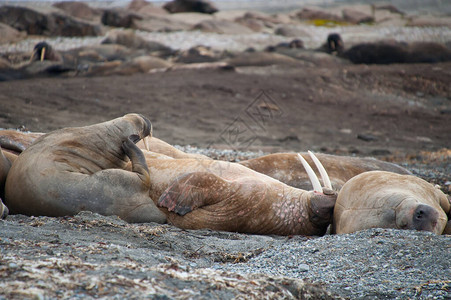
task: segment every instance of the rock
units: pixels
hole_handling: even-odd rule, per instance
[[[357,137],[358,139],[369,142],[370,141],[377,141],[377,137],[371,134],[363,133],[365,134],[358,134]]]
[[[162,32],[168,32],[185,30],[189,30],[192,25],[182,21],[177,20],[172,18],[171,15],[165,16],[151,15],[153,16],[147,16],[140,20],[136,20],[134,23],[134,29],[153,32],[155,31]]]
[[[109,26],[117,27],[130,28],[136,28],[135,20],[142,20],[142,17],[135,13],[119,9],[108,9],[103,12],[101,19],[102,24]]]
[[[410,18],[407,24],[407,26],[418,27],[446,27],[450,28],[451,26],[451,20],[449,17],[445,17],[429,16],[425,15],[427,16],[415,16]]]
[[[353,24],[370,23],[375,21],[373,17],[369,15],[359,11],[350,9],[345,9],[341,12],[343,13],[343,17],[345,21]]]
[[[176,62],[188,64],[193,63],[198,63],[215,62],[221,60],[221,54],[213,50],[209,47],[201,46],[197,46],[181,52],[175,60]]]
[[[162,7],[171,13],[190,12],[197,12],[201,13],[212,14],[219,10],[210,2],[206,0],[174,0],[167,3]]]
[[[6,24],[0,23],[0,44],[7,43],[16,42],[26,37],[26,33],[18,30]]]
[[[128,48],[135,49],[143,49],[148,51],[159,56],[168,56],[174,53],[174,50],[158,42],[145,40],[141,37],[135,34],[135,32],[131,30],[119,30],[115,29],[108,32],[105,38],[100,44],[117,44],[122,45]]]
[[[296,15],[294,16],[302,20],[326,20],[330,21],[343,22],[344,20],[342,17],[336,14],[320,10],[308,8],[305,8],[300,11],[294,14]]]
[[[173,20],[178,22],[182,22],[188,24],[192,26],[206,20],[210,20],[214,18],[214,16],[207,14],[200,13],[194,12],[186,12],[188,13],[183,13],[171,14],[169,17],[170,20]]]
[[[240,53],[229,59],[225,61],[231,65],[235,67],[246,66],[258,66],[281,65],[294,65],[301,64],[297,60],[287,56],[280,54],[272,52],[249,52],[251,53],[243,52],[245,53]]]
[[[166,61],[156,57],[150,56],[139,56],[127,61],[122,62],[118,61],[114,61],[92,65],[86,71],[85,76],[100,76],[123,75],[131,75],[139,73],[146,73],[153,69],[164,69],[168,68],[172,65]]]
[[[59,9],[60,9],[70,16],[82,19],[89,20],[93,20],[99,16],[100,15],[100,11],[96,9],[90,7],[90,6],[83,2],[75,1],[65,1],[61,2],[57,2],[52,5],[53,6]]]
[[[50,28],[50,35],[55,36],[68,36],[72,37],[77,36],[96,36],[103,35],[103,31],[101,26],[76,19],[62,14],[56,13],[52,13],[51,17],[54,21],[51,23],[55,25]]]
[[[284,24],[277,27],[274,32],[275,34],[284,36],[289,37],[309,37],[309,35],[305,30],[301,28],[296,26],[292,26]]]
[[[24,7],[16,6],[2,6],[0,9],[0,21],[20,31],[24,31],[29,34],[36,35],[49,35],[49,26],[51,26],[52,20],[50,20],[48,16],[35,10]]]
[[[391,151],[390,151],[386,149],[375,149],[370,152],[371,155],[380,156],[386,156],[391,154]]]
[[[49,14],[45,14],[25,7],[13,6],[2,6],[0,9],[0,21],[9,25],[20,31],[25,31],[31,35],[64,36],[95,36],[103,34],[100,25],[93,24],[76,19],[69,16],[54,12]]]
[[[385,10],[391,13],[397,13],[395,14],[405,15],[405,13],[393,5],[389,4],[376,4],[375,6],[374,4],[374,9],[377,10]]]
[[[263,21],[252,19],[244,18],[240,17],[235,20],[235,22],[241,25],[245,26],[249,28],[253,31],[256,32],[260,32],[264,30],[265,29],[265,25]]]
[[[236,18],[235,21],[236,22],[247,27],[248,27],[254,31],[259,32],[266,28],[274,28],[276,23],[277,24],[281,22],[279,20],[261,12],[246,12],[243,16]]]
[[[205,32],[211,32],[223,34],[246,34],[254,32],[249,28],[245,26],[232,22],[225,20],[211,19],[213,20],[206,20],[199,23],[193,26],[191,30],[199,30]]]
[[[128,6],[127,5],[127,10],[146,16],[159,15],[163,15],[168,14],[167,10],[164,9],[160,7],[152,5],[150,2],[143,0],[132,0]]]

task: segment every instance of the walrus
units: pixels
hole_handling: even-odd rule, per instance
[[[381,170],[402,174],[411,174],[407,169],[392,163],[386,162],[372,158],[367,158],[344,156],[339,156],[326,154],[317,153],[315,154],[326,169],[334,190],[338,192],[346,182],[355,176],[366,171]],[[302,189],[311,189],[310,181],[304,168],[299,165],[298,153],[275,153],[243,161],[239,163],[249,168],[274,178],[291,186]],[[310,156],[306,153],[300,153],[311,165],[313,161]]]
[[[6,178],[11,166],[11,162],[10,161],[4,154],[0,146],[0,219],[6,218],[6,217],[9,213],[9,211],[2,201],[3,198],[4,200],[4,187],[6,180]]]
[[[324,235],[330,222],[336,196],[335,192],[328,187],[322,188],[314,172],[310,172],[314,184],[314,191],[307,191],[289,186],[275,179],[236,163],[222,161],[190,159],[147,159],[151,181],[150,198],[157,200],[157,204],[166,215],[169,223],[184,229],[196,229],[207,228],[215,230],[259,234],[292,235]]]
[[[149,195],[150,178],[149,173],[143,153],[134,143],[150,134],[151,122],[140,114],[128,114],[119,118],[95,125],[60,129],[41,136],[19,155],[12,165],[7,176],[5,188],[5,203],[12,213],[31,215],[60,216],[73,215],[84,210],[95,212],[104,215],[117,215],[127,222],[165,222],[165,216],[155,205]],[[131,171],[124,170],[131,161]]]
[[[348,49],[345,49],[343,41],[340,35],[336,33],[330,33],[326,42],[319,50],[330,54],[334,54],[340,57],[347,59],[355,64],[383,64],[406,63],[434,63],[451,61],[451,50],[442,44],[433,42],[423,42],[407,43],[388,40],[369,43],[363,43],[357,44]]]
[[[438,234],[451,234],[451,228],[451,206],[447,196],[438,188],[420,178],[410,175],[404,175],[381,171],[370,171],[356,176],[346,182],[340,191],[335,205],[333,221],[331,232],[339,234],[348,233],[370,228],[388,228],[405,229],[429,231]]]
[[[46,133],[34,132],[26,132],[8,129],[6,130],[0,130],[0,146],[5,150],[5,154],[8,154],[7,157],[11,162],[22,152],[27,148],[38,138]],[[141,149],[145,149],[147,150],[152,149],[152,152],[161,153],[173,158],[187,158],[212,159],[204,155],[193,153],[187,153],[182,151],[162,140],[152,135],[145,137],[135,144]]]

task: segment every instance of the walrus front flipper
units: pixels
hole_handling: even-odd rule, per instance
[[[149,172],[145,158],[144,154],[142,152],[139,148],[135,143],[140,140],[138,135],[132,135],[123,143],[122,148],[127,156],[129,157],[132,163],[132,172],[136,173],[143,182],[143,183],[149,190],[150,184],[150,179]]]
[[[216,175],[206,172],[193,172],[178,177],[165,191],[158,200],[158,206],[167,208],[168,211],[177,213],[178,215],[183,216],[192,211],[198,208],[214,204],[220,201],[222,195],[224,195],[225,190],[229,187],[230,183]]]

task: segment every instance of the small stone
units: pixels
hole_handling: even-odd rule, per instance
[[[301,264],[298,266],[298,270],[301,272],[307,272],[311,269],[310,268],[307,264]]]
[[[369,142],[370,141],[377,141],[377,139],[374,135],[370,134],[359,134],[358,133],[357,138],[362,140],[365,141]]]

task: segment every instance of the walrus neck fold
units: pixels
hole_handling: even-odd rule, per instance
[[[277,230],[286,234],[299,235],[324,235],[328,226],[331,222],[333,208],[334,199],[329,199],[334,197],[323,195],[321,199],[316,193],[298,189],[291,189],[287,190],[284,190],[282,194],[277,195],[280,200],[273,203],[274,215],[275,213],[274,220],[278,224],[274,226],[280,229]],[[325,202],[327,202],[327,212],[325,214],[323,207],[326,206]],[[314,208],[310,207],[312,203],[314,203]],[[283,230],[280,228],[286,228]]]

